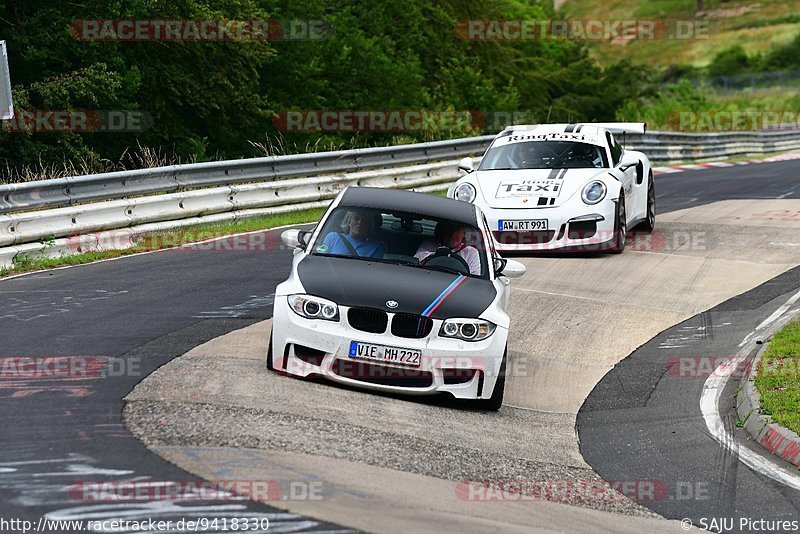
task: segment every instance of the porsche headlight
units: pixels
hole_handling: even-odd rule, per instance
[[[454,193],[454,198],[466,202],[471,203],[475,200],[476,196],[476,190],[474,186],[469,183],[465,182],[460,184],[455,188]]]
[[[440,337],[456,338],[466,341],[480,341],[485,339],[492,335],[496,329],[496,325],[488,321],[477,319],[448,319],[444,321],[439,333]]]
[[[334,321],[339,321],[339,312],[337,304],[331,301],[317,297],[313,297],[308,295],[289,295],[288,300],[290,308],[297,314],[303,317],[311,319],[320,319]]]
[[[605,198],[607,190],[605,184],[599,181],[593,181],[585,186],[582,193],[582,198],[585,203],[591,205],[597,204]]]

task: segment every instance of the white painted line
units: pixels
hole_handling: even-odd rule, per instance
[[[771,315],[760,324],[756,327],[756,331],[762,330],[777,320],[796,302],[800,299],[800,290],[795,295],[790,298],[785,304],[780,307]]]
[[[760,454],[745,447],[740,447],[735,437],[728,434],[725,429],[719,410],[719,401],[728,379],[733,373],[725,371],[736,367],[749,356],[750,349],[740,349],[738,356],[720,365],[709,377],[704,385],[700,401],[700,407],[709,432],[720,445],[735,455],[746,465],[752,469],[779,482],[800,491],[800,476],[797,471],[772,462]],[[741,347],[747,345],[755,336],[758,331],[776,323],[800,297],[800,290],[755,329],[747,335],[739,345]],[[800,310],[796,310],[786,315],[786,320],[798,314]]]
[[[770,325],[779,319],[788,311],[790,307],[800,299],[800,291],[790,298],[785,304],[780,307],[771,315],[760,324],[742,340],[738,346],[743,347],[752,341],[757,336],[759,331],[763,330]],[[800,311],[800,309],[789,314],[792,316],[797,315]]]
[[[741,448],[736,438],[726,433],[718,408],[720,398],[729,377],[724,375],[731,375],[724,368],[734,368],[748,356],[740,356],[720,365],[717,369],[706,381],[700,401],[700,405],[706,425],[714,439],[721,445],[735,455],[746,465],[752,469],[792,488],[800,491],[800,476],[793,472],[768,460],[759,454],[747,448]]]
[[[738,346],[741,348],[751,342],[756,333],[757,332],[753,331],[748,334],[742,341]]]

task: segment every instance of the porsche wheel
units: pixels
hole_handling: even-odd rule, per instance
[[[610,245],[609,252],[616,254],[618,254],[624,251],[626,246],[627,232],[625,197],[621,192],[617,205],[618,209],[615,218],[615,223],[613,237]]]
[[[649,233],[655,229],[656,209],[656,201],[654,183],[653,175],[651,170],[648,180],[647,205],[647,216],[645,220],[641,225],[642,229]]]

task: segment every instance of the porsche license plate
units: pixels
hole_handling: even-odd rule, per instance
[[[362,359],[408,366],[415,367],[419,367],[421,359],[421,350],[408,349],[363,343],[362,342],[352,341],[350,345],[349,356],[355,359]]]
[[[498,220],[498,231],[531,231],[548,230],[548,219],[535,219],[533,220]]]

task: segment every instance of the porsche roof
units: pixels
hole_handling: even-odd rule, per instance
[[[339,207],[351,207],[372,208],[396,212],[402,212],[455,221],[470,225],[477,226],[475,206],[469,203],[438,196],[402,190],[366,187],[349,187],[345,191],[339,203]]]

